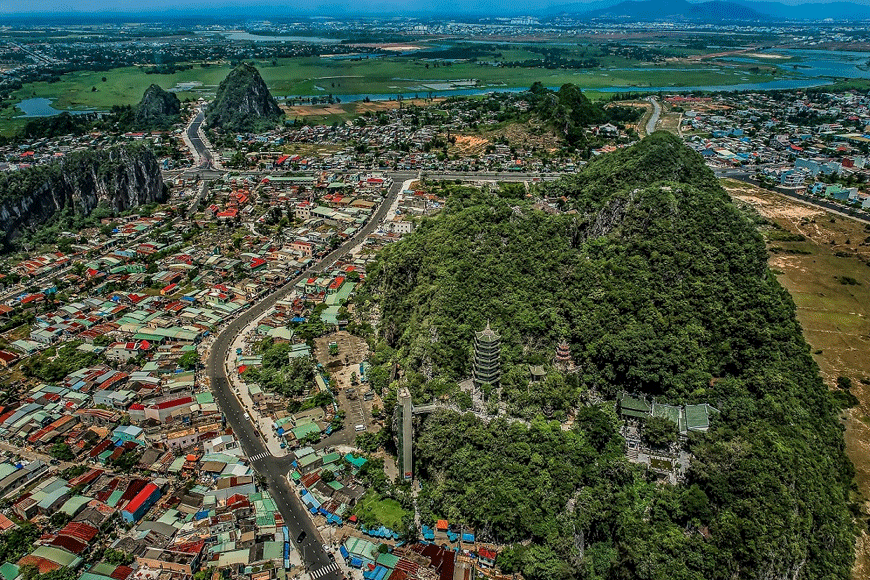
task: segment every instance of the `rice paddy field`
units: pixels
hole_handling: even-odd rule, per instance
[[[684,60],[678,63],[643,63],[612,56],[597,57],[602,66],[592,69],[549,69],[542,66],[505,68],[500,64],[531,59],[536,54],[520,49],[500,51],[494,60],[454,62],[443,59],[418,58],[413,55],[384,56],[376,58],[335,58],[324,56],[290,58],[256,62],[263,77],[275,97],[322,97],[333,95],[346,101],[364,97],[381,98],[397,95],[426,97],[443,91],[458,90],[469,95],[494,90],[523,89],[538,81],[553,88],[569,82],[591,91],[618,87],[631,88],[708,86],[760,83],[783,77],[770,70],[731,64],[714,64]],[[230,69],[230,63],[194,64],[191,69],[169,74],[145,74],[145,67],[125,67],[103,72],[80,71],[64,75],[59,82],[37,82],[28,84],[12,94],[12,104],[31,98],[51,98],[53,108],[60,110],[106,110],[115,105],[131,105],[137,103],[147,87],[153,83],[175,91],[181,99],[209,98]],[[0,134],[11,135],[26,122],[17,106],[10,106],[0,112]]]

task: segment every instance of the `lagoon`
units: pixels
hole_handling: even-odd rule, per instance
[[[52,116],[67,112],[73,115],[92,113],[96,111],[89,110],[73,111],[66,111],[55,109],[52,105],[52,100],[47,98],[31,98],[23,100],[16,104],[16,107],[21,110],[23,114],[18,116],[27,118],[32,117],[45,117]]]

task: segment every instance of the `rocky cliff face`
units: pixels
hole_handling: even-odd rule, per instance
[[[104,151],[87,151],[73,153],[59,162],[44,166],[37,166],[23,171],[0,175],[0,240],[7,244],[27,229],[37,228],[62,210],[67,209],[87,215],[102,202],[118,213],[144,204],[165,200],[166,191],[157,159],[149,149],[137,146],[112,148]]]
[[[156,84],[152,84],[146,90],[141,101],[134,109],[134,124],[139,127],[166,127],[176,121],[181,109],[181,103],[175,94],[166,91]]]
[[[248,64],[241,64],[231,71],[218,88],[215,99],[209,106],[206,115],[206,123],[211,127],[228,131],[241,132],[254,131],[276,121],[283,114],[256,68]]]

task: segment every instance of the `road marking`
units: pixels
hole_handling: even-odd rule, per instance
[[[333,563],[325,567],[311,572],[310,575],[311,579],[314,580],[332,572],[339,572],[339,567],[337,563]]]
[[[254,456],[249,458],[251,462],[256,461],[257,461],[266,457],[269,456],[269,452],[265,451],[258,454]]]

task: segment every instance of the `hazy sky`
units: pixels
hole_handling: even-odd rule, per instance
[[[268,19],[270,15],[285,17],[295,14],[310,16],[377,14],[429,14],[460,13],[496,15],[535,14],[554,7],[570,6],[574,11],[586,4],[594,8],[617,3],[621,0],[527,0],[523,2],[475,0],[289,0],[183,0],[61,0],[48,3],[38,3],[25,0],[0,0],[0,14],[67,14],[72,13],[98,15],[125,14],[166,14],[179,13],[212,17],[242,15],[257,19]],[[783,4],[816,4],[834,2],[838,0],[776,0]],[[854,4],[870,5],[870,0],[846,0]],[[742,0],[747,4],[754,0]]]

